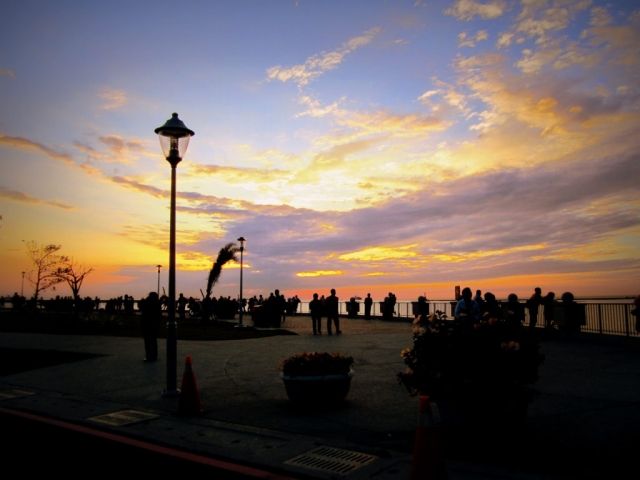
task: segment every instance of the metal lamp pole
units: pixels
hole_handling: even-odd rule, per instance
[[[244,237],[241,237],[237,239],[240,244],[241,263],[240,276],[240,300],[239,321],[238,328],[244,328],[243,321],[243,279],[243,258],[244,246],[246,241]]]
[[[161,265],[157,265],[157,271],[158,275],[157,284],[157,292],[159,298],[160,282],[160,270],[162,266]]]
[[[22,276],[21,293],[21,297],[25,296],[24,295],[24,283],[25,271],[22,271]]]
[[[155,133],[158,134],[164,155],[171,166],[171,189],[170,212],[170,249],[169,282],[168,316],[166,342],[167,356],[167,386],[163,393],[163,397],[176,397],[179,393],[177,386],[177,328],[175,318],[176,309],[175,298],[175,287],[176,215],[176,168],[182,159],[187,149],[190,137],[194,135],[193,131],[187,128],[179,118],[177,113],[173,113],[171,118],[162,126],[155,129]]]

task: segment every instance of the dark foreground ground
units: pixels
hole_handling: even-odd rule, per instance
[[[0,332],[38,333],[68,335],[99,335],[125,337],[140,337],[140,318],[138,314],[128,315],[122,313],[112,314],[96,312],[90,314],[50,313],[41,312],[35,313],[17,313],[10,310],[0,310]],[[204,324],[198,317],[190,318],[177,319],[178,325],[179,338],[185,340],[194,340],[217,341],[268,337],[278,335],[294,335],[291,331],[277,329],[269,330],[259,330],[248,326],[240,331],[236,328],[237,321],[210,321]],[[165,338],[166,329],[163,323],[159,329],[158,338]]]
[[[109,314],[98,312],[87,315],[79,315],[60,313],[17,313],[10,310],[0,311],[0,332],[25,333],[37,333],[61,335],[98,335],[124,337],[140,337],[140,319],[139,315]],[[203,324],[199,318],[179,319],[179,336],[181,340],[220,341],[269,337],[279,335],[296,335],[288,330],[259,330],[252,327],[246,327],[239,331],[234,322],[222,321],[213,321]],[[0,376],[91,358],[95,355],[54,350],[0,349]],[[158,339],[166,339],[166,330],[163,324],[158,333]]]
[[[196,420],[184,422],[172,419],[173,403],[160,397],[166,375],[161,365],[139,362],[140,341],[88,337],[79,342],[72,335],[3,335],[0,363],[7,368],[33,369],[26,374],[3,378],[8,388],[37,391],[35,395],[2,403],[33,411],[56,412],[69,403],[62,417],[83,418],[95,415],[94,411],[80,415],[79,409],[101,407],[103,399],[157,412],[167,412],[161,419],[142,425],[135,431],[156,440],[168,435],[167,425],[181,425],[180,444],[209,449],[232,459],[236,454],[257,464],[282,466],[282,460],[310,448],[308,440],[378,455],[383,464],[389,451],[411,454],[417,406],[414,398],[408,398],[394,380],[402,361],[399,352],[411,342],[411,326],[388,322],[345,321],[342,336],[311,336],[309,318],[287,319],[287,329],[277,332],[289,336],[219,343],[185,342],[178,346],[194,358],[205,414]],[[636,348],[614,345],[595,345],[551,339],[542,343],[546,358],[538,384],[539,396],[530,407],[526,426],[514,428],[491,424],[472,430],[449,428],[442,430],[442,445],[452,480],[472,478],[521,479],[579,479],[638,478],[635,466],[640,438],[639,390],[640,356]],[[357,358],[357,374],[344,407],[324,412],[297,411],[287,399],[276,372],[280,360],[289,353],[319,350],[342,350]],[[119,335],[137,337],[137,318],[90,320],[45,318],[15,319],[0,316],[0,330],[11,328],[34,332],[40,327],[48,333],[64,333],[73,325],[92,335]],[[222,340],[238,334],[233,324],[189,325],[189,320],[179,323],[179,338],[192,334],[199,340]],[[99,381],[76,383],[88,366]],[[274,335],[276,331],[247,331],[240,337]],[[506,474],[501,470],[480,475],[481,468],[509,469]],[[374,475],[365,478],[387,479],[393,476]],[[51,364],[49,370],[35,370]]]

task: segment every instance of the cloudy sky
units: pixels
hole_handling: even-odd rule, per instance
[[[60,252],[93,269],[80,294],[107,298],[130,293],[137,297],[157,288],[157,264],[161,264],[161,287],[167,288],[170,170],[153,131],[175,112],[195,134],[178,169],[178,292],[198,297],[219,248],[243,235],[247,240],[244,269],[244,295],[267,294],[277,288],[305,299],[334,287],[342,297],[396,293],[398,299],[451,298],[455,286],[528,296],[534,287],[579,295],[640,294],[640,5],[635,1],[563,0],[427,0],[119,1],[106,2],[25,0],[4,2],[0,49],[0,295],[21,290],[21,272],[31,270],[23,241],[62,245]],[[214,295],[238,295],[240,270],[238,264],[226,267]],[[64,285],[44,295],[71,294]]]

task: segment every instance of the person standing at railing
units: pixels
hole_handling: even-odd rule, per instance
[[[570,292],[566,292],[562,294],[562,305],[564,309],[565,320],[564,329],[570,334],[580,332],[581,328],[586,322],[584,306],[574,301],[574,295]]]
[[[481,312],[483,311],[484,307],[484,300],[482,296],[482,292],[480,289],[476,290],[476,294],[473,298],[473,299],[477,304]]]
[[[518,300],[518,296],[514,293],[508,295],[508,300],[506,306],[506,314],[505,323],[506,327],[513,331],[518,331],[521,327],[525,317],[524,306]]]
[[[309,308],[310,314],[312,321],[313,331],[313,335],[321,335],[321,322],[323,306],[321,302],[318,298],[318,294],[314,292],[313,296],[313,300],[309,304]]]
[[[467,287],[462,290],[462,297],[457,304],[455,310],[455,322],[464,330],[473,329],[473,326],[480,321],[481,313],[477,303],[472,298],[472,292],[470,288]]]
[[[640,333],[640,296],[639,296],[637,297],[636,297],[633,304],[634,308],[631,312],[632,315],[635,316],[635,330]]]
[[[557,303],[555,300],[555,292],[549,292],[542,298],[541,303],[543,306],[543,316],[545,324],[545,329],[553,329],[554,313],[554,309]]]
[[[327,327],[328,335],[332,335],[332,322],[335,326],[336,332],[338,335],[342,333],[339,327],[339,299],[336,295],[336,290],[331,288],[331,295],[325,299],[325,306],[327,314]]]
[[[501,306],[498,302],[494,294],[490,292],[486,292],[484,295],[484,300],[483,305],[481,309],[482,316],[484,320],[488,321],[491,319],[495,319],[497,320],[502,319],[503,315]]]
[[[389,296],[385,297],[384,304],[383,318],[390,321],[395,313],[396,297],[391,291],[388,295]]]
[[[418,299],[414,322],[415,323],[427,324],[428,322],[429,309],[429,305],[425,296],[419,296]]]
[[[539,307],[542,302],[541,288],[537,287],[534,289],[534,293],[526,303],[526,307],[529,313],[529,328],[532,333],[536,326],[538,318],[539,311]]]
[[[364,313],[364,317],[366,320],[370,320],[371,316],[371,310],[373,302],[373,300],[370,293],[368,293],[366,298],[364,300],[364,309],[365,309]]]

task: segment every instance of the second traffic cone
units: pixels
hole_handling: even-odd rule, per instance
[[[178,415],[187,416],[192,416],[197,415],[203,412],[200,396],[195,375],[192,366],[193,364],[191,355],[187,355],[185,363],[185,371],[183,375],[182,384],[179,400],[178,411]]]
[[[416,430],[413,452],[412,464],[410,476],[410,480],[447,480],[448,476],[440,445],[438,433],[433,416],[430,403],[428,396],[420,396],[419,413],[419,421]]]

